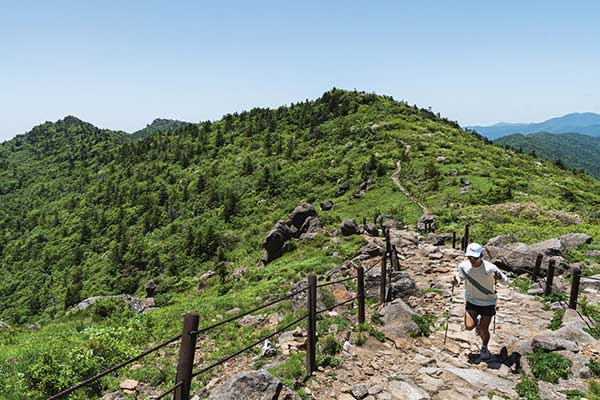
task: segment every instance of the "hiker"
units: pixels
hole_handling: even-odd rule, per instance
[[[495,282],[500,279],[504,284],[508,284],[508,278],[497,266],[490,262],[483,260],[482,255],[484,247],[476,243],[472,243],[467,246],[465,254],[467,258],[459,264],[457,273],[453,279],[452,284],[454,286],[460,285],[462,277],[465,279],[465,292],[466,308],[464,320],[466,329],[471,330],[475,329],[477,334],[481,337],[482,343],[480,355],[480,359],[485,360],[490,358],[491,354],[488,348],[490,337],[489,326],[492,319],[496,312],[496,303]]]

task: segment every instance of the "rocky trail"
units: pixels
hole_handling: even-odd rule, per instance
[[[426,206],[412,195],[408,189],[402,184],[399,177],[401,172],[401,168],[402,168],[400,159],[396,163],[396,168],[392,175],[392,179],[395,185],[400,189],[402,193],[421,208],[423,214],[425,215],[430,214]],[[402,142],[405,147],[405,155],[408,155],[411,147],[409,143]]]

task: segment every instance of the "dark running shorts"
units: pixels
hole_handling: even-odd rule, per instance
[[[474,304],[467,302],[466,305],[466,310],[469,311],[473,311],[478,315],[490,317],[494,316],[496,312],[496,307],[495,305],[485,306],[474,305]]]

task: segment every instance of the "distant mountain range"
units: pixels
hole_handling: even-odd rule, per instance
[[[518,133],[525,134],[540,132],[551,133],[578,133],[593,136],[600,136],[600,114],[592,113],[573,113],[551,119],[537,123],[499,123],[489,126],[467,126],[468,129],[475,130],[480,134],[493,140],[504,136]]]
[[[566,166],[573,168],[582,168],[595,178],[600,180],[600,137],[596,137],[575,133],[554,134],[554,133],[539,132],[526,135],[520,134],[516,134],[505,136],[495,140],[494,142],[501,145],[507,145],[516,149],[519,149],[527,153],[535,152],[535,154],[544,158],[552,160],[556,160],[560,159]]]

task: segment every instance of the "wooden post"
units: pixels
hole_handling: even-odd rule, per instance
[[[317,369],[316,362],[316,326],[317,312],[316,308],[317,304],[317,276],[312,274],[308,276],[308,288],[307,307],[308,315],[307,338],[307,347],[306,352],[307,370],[309,376]]]
[[[386,251],[382,257],[381,268],[381,275],[380,294],[380,304],[382,304],[386,302],[386,269],[387,253]]]
[[[466,250],[470,242],[469,241],[469,228],[470,228],[469,224],[467,224],[465,225],[464,238],[464,247],[463,251],[467,251]]]
[[[580,268],[576,267],[573,271],[571,289],[569,303],[569,308],[576,310],[580,284],[581,272]]]
[[[183,330],[181,340],[178,365],[177,368],[176,379],[176,383],[184,382],[175,390],[173,400],[189,400],[195,351],[197,335],[189,333],[198,329],[199,319],[199,314],[195,313],[187,313],[184,317]]]
[[[361,265],[357,269],[357,286],[358,308],[358,323],[361,324],[365,323],[365,302],[364,279],[364,269]]]
[[[532,278],[534,282],[537,282],[538,277],[540,273],[540,270],[543,259],[543,254],[538,254],[533,271],[533,273]]]
[[[551,259],[548,265],[548,269],[546,279],[546,284],[545,288],[544,295],[549,295],[552,293],[552,289],[553,279],[555,267],[555,260]]]
[[[452,235],[452,248],[455,249],[456,249],[456,241],[457,237],[456,236],[456,232],[454,231]]]

